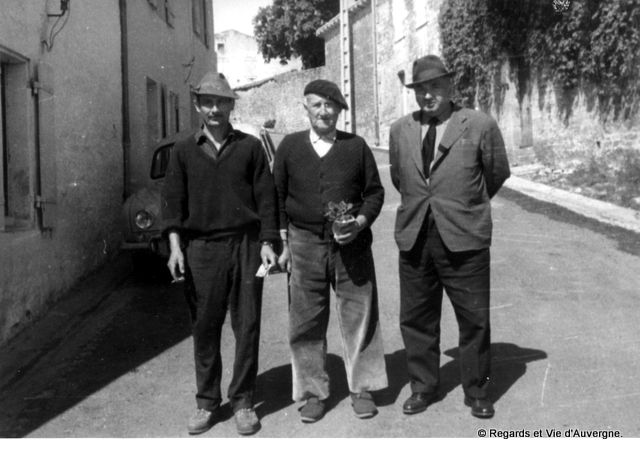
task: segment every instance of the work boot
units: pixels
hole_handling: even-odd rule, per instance
[[[234,415],[236,424],[237,432],[242,435],[250,435],[256,433],[261,427],[260,422],[255,412],[252,408],[240,408]]]
[[[189,434],[200,434],[210,429],[215,423],[215,412],[200,408],[199,407],[189,420],[187,426]]]

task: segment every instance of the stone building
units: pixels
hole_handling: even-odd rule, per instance
[[[348,48],[349,77],[352,94],[346,98],[351,108],[342,114],[352,119],[352,127],[348,128],[365,137],[371,145],[386,145],[389,126],[393,120],[414,108],[415,103],[411,92],[403,88],[397,76],[399,70],[409,71],[414,57],[427,53],[438,53],[440,46],[438,24],[438,12],[441,0],[414,1],[410,0],[345,0],[348,12],[348,26],[350,41]],[[284,130],[293,130],[297,127],[307,127],[300,101],[303,85],[314,78],[321,77],[334,81],[345,91],[342,79],[341,19],[339,14],[316,31],[317,35],[325,39],[325,66],[287,76],[278,76],[239,89],[240,99],[236,107],[236,114],[245,121],[266,117],[280,118],[275,127]],[[253,103],[257,99],[268,99],[272,93],[279,99],[269,107],[265,100],[260,104],[270,111],[257,110]],[[278,112],[272,112],[277,106]]]
[[[124,197],[143,184],[148,177],[151,145],[159,138],[192,125],[189,84],[199,79],[207,69],[215,69],[215,54],[212,44],[213,21],[211,0],[29,0],[3,0],[0,18],[0,126],[2,149],[0,165],[0,251],[0,344],[12,337],[33,319],[45,313],[47,306],[80,278],[100,266],[118,250],[121,234],[121,208]]]
[[[326,64],[312,74],[302,70],[295,78],[300,83],[292,84],[291,78],[276,77],[264,83],[245,88],[236,109],[237,114],[256,117],[267,116],[269,112],[256,111],[245,105],[243,99],[258,99],[272,92],[277,93],[282,121],[275,126],[290,131],[290,124],[300,124],[298,117],[302,112],[299,104],[300,92],[289,90],[317,76],[333,80],[347,92],[347,100],[351,107],[350,112],[345,112],[352,121],[348,128],[365,137],[371,145],[387,146],[389,126],[394,120],[417,108],[413,92],[403,87],[398,76],[399,71],[404,70],[409,83],[412,63],[418,57],[428,54],[442,54],[438,17],[444,0],[345,0],[348,16],[337,15],[318,30],[317,34],[325,40]],[[502,101],[498,110],[494,105],[489,113],[497,119],[502,131],[512,164],[518,166],[535,162],[552,165],[560,172],[573,155],[590,155],[598,159],[611,159],[627,151],[640,149],[639,117],[626,121],[600,121],[596,112],[588,108],[588,100],[580,93],[572,101],[572,115],[567,119],[562,116],[559,100],[563,96],[550,88],[544,94],[533,82],[520,102],[506,63],[501,72]],[[349,88],[345,90],[342,68],[347,63]],[[342,47],[341,23],[347,31],[348,46]]]
[[[344,63],[343,55],[348,55],[351,84],[351,100],[355,131],[366,137],[373,143],[387,145],[389,125],[397,118],[417,108],[412,91],[402,87],[397,72],[404,70],[409,83],[412,63],[418,57],[428,54],[442,55],[438,17],[444,0],[345,0],[349,12],[347,24],[350,45],[348,54],[341,47],[341,18],[339,14],[318,30],[317,34],[325,39],[326,76],[341,84],[341,68]],[[522,100],[518,100],[516,84],[511,78],[508,63],[502,66],[500,81],[503,99],[497,110],[495,103],[489,113],[496,118],[501,128],[512,164],[516,166],[542,160],[552,163],[554,156],[584,155],[586,150],[594,155],[616,154],[616,150],[640,149],[639,118],[634,118],[629,121],[610,121],[605,124],[599,120],[597,112],[588,107],[588,101],[580,92],[573,101],[572,114],[567,120],[562,114],[559,100],[564,95],[549,88],[545,94],[532,80]],[[549,13],[553,14],[552,4]]]
[[[259,51],[258,45],[255,37],[235,30],[226,30],[215,33],[214,37],[218,68],[220,72],[224,73],[232,87],[241,86],[282,73],[300,69],[302,65],[298,57],[283,65],[279,61],[273,60],[267,63]]]

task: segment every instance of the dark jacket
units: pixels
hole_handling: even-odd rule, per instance
[[[456,106],[445,129],[433,162],[429,181],[425,177],[422,164],[421,148],[422,136],[419,110],[394,122],[391,127],[389,147],[392,182],[401,194],[401,204],[396,213],[395,238],[400,251],[408,251],[413,247],[430,206],[436,225],[445,244],[452,251],[478,250],[489,247],[491,243],[492,229],[490,198],[494,196],[510,174],[509,165],[502,136],[495,121],[484,113]]]

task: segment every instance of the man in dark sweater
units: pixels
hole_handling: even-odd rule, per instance
[[[172,152],[163,187],[163,217],[170,246],[169,269],[175,281],[185,280],[185,294],[191,308],[197,390],[197,410],[188,423],[189,434],[200,434],[213,426],[222,399],[220,386],[222,371],[220,348],[221,331],[228,308],[236,343],[236,355],[228,395],[235,417],[237,429],[240,434],[254,434],[261,426],[253,408],[253,395],[258,367],[258,354],[263,280],[255,275],[260,265],[275,265],[277,260],[271,243],[278,238],[275,186],[260,141],[256,138],[233,128],[228,121],[237,97],[222,74],[208,72],[194,91],[194,105],[203,122],[199,130],[176,144]]]
[[[362,138],[336,129],[337,118],[342,110],[348,107],[338,87],[330,81],[316,80],[306,85],[304,103],[312,129],[285,136],[276,153],[274,170],[280,213],[280,232],[284,247],[278,264],[290,272],[289,340],[292,353],[293,400],[306,402],[300,411],[302,422],[315,422],[324,415],[326,399],[329,395],[329,377],[326,370],[326,334],[329,317],[330,286],[336,293],[338,319],[342,336],[345,368],[355,414],[360,418],[372,417],[378,412],[370,392],[388,386],[379,324],[377,292],[373,258],[371,252],[372,234],[369,227],[377,217],[383,204],[384,192],[372,152]],[[341,231],[332,232],[332,221],[325,215],[329,206],[342,203],[353,218]]]

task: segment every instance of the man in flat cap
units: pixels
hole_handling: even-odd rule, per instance
[[[188,433],[198,434],[208,430],[216,422],[221,401],[222,365],[220,351],[221,331],[228,310],[236,343],[235,360],[228,395],[235,417],[237,429],[240,434],[254,434],[261,426],[253,408],[253,396],[257,373],[263,279],[255,275],[261,264],[277,265],[277,258],[272,243],[279,239],[275,187],[260,140],[233,128],[228,120],[237,97],[222,74],[209,72],[193,91],[194,106],[202,121],[202,127],[174,146],[162,189],[164,229],[170,244],[169,270],[175,281],[185,280],[185,294],[191,310],[197,389],[196,399],[197,409],[188,423]]]
[[[358,418],[370,418],[378,412],[371,392],[388,386],[378,315],[377,288],[371,246],[372,240],[371,225],[377,217],[383,204],[384,192],[372,152],[362,137],[335,129],[339,114],[348,106],[338,87],[332,81],[314,80],[305,87],[303,104],[310,122],[310,129],[285,136],[276,153],[274,170],[280,213],[280,232],[283,243],[283,251],[279,259],[280,266],[290,272],[289,289],[289,339],[292,356],[293,384],[293,400],[306,402],[300,410],[301,421],[309,423],[319,420],[325,414],[325,401],[329,396],[329,378],[326,368],[327,329],[329,318],[330,287],[335,291],[337,316],[342,337],[344,363],[354,411]]]
[[[452,102],[453,76],[437,56],[429,55],[415,61],[413,68],[413,81],[405,86],[413,89],[420,109],[398,120],[391,126],[389,147],[392,182],[401,195],[401,204],[396,213],[395,238],[399,249],[400,299],[400,326],[405,347],[412,394],[402,407],[405,414],[414,414],[424,411],[438,396],[440,348],[440,325],[443,288],[452,302],[459,328],[459,356],[462,386],[465,394],[464,402],[475,417],[490,418],[495,413],[487,392],[490,375],[490,248],[492,233],[491,207],[490,201],[510,174],[504,143],[496,122],[486,114],[458,106]]]

